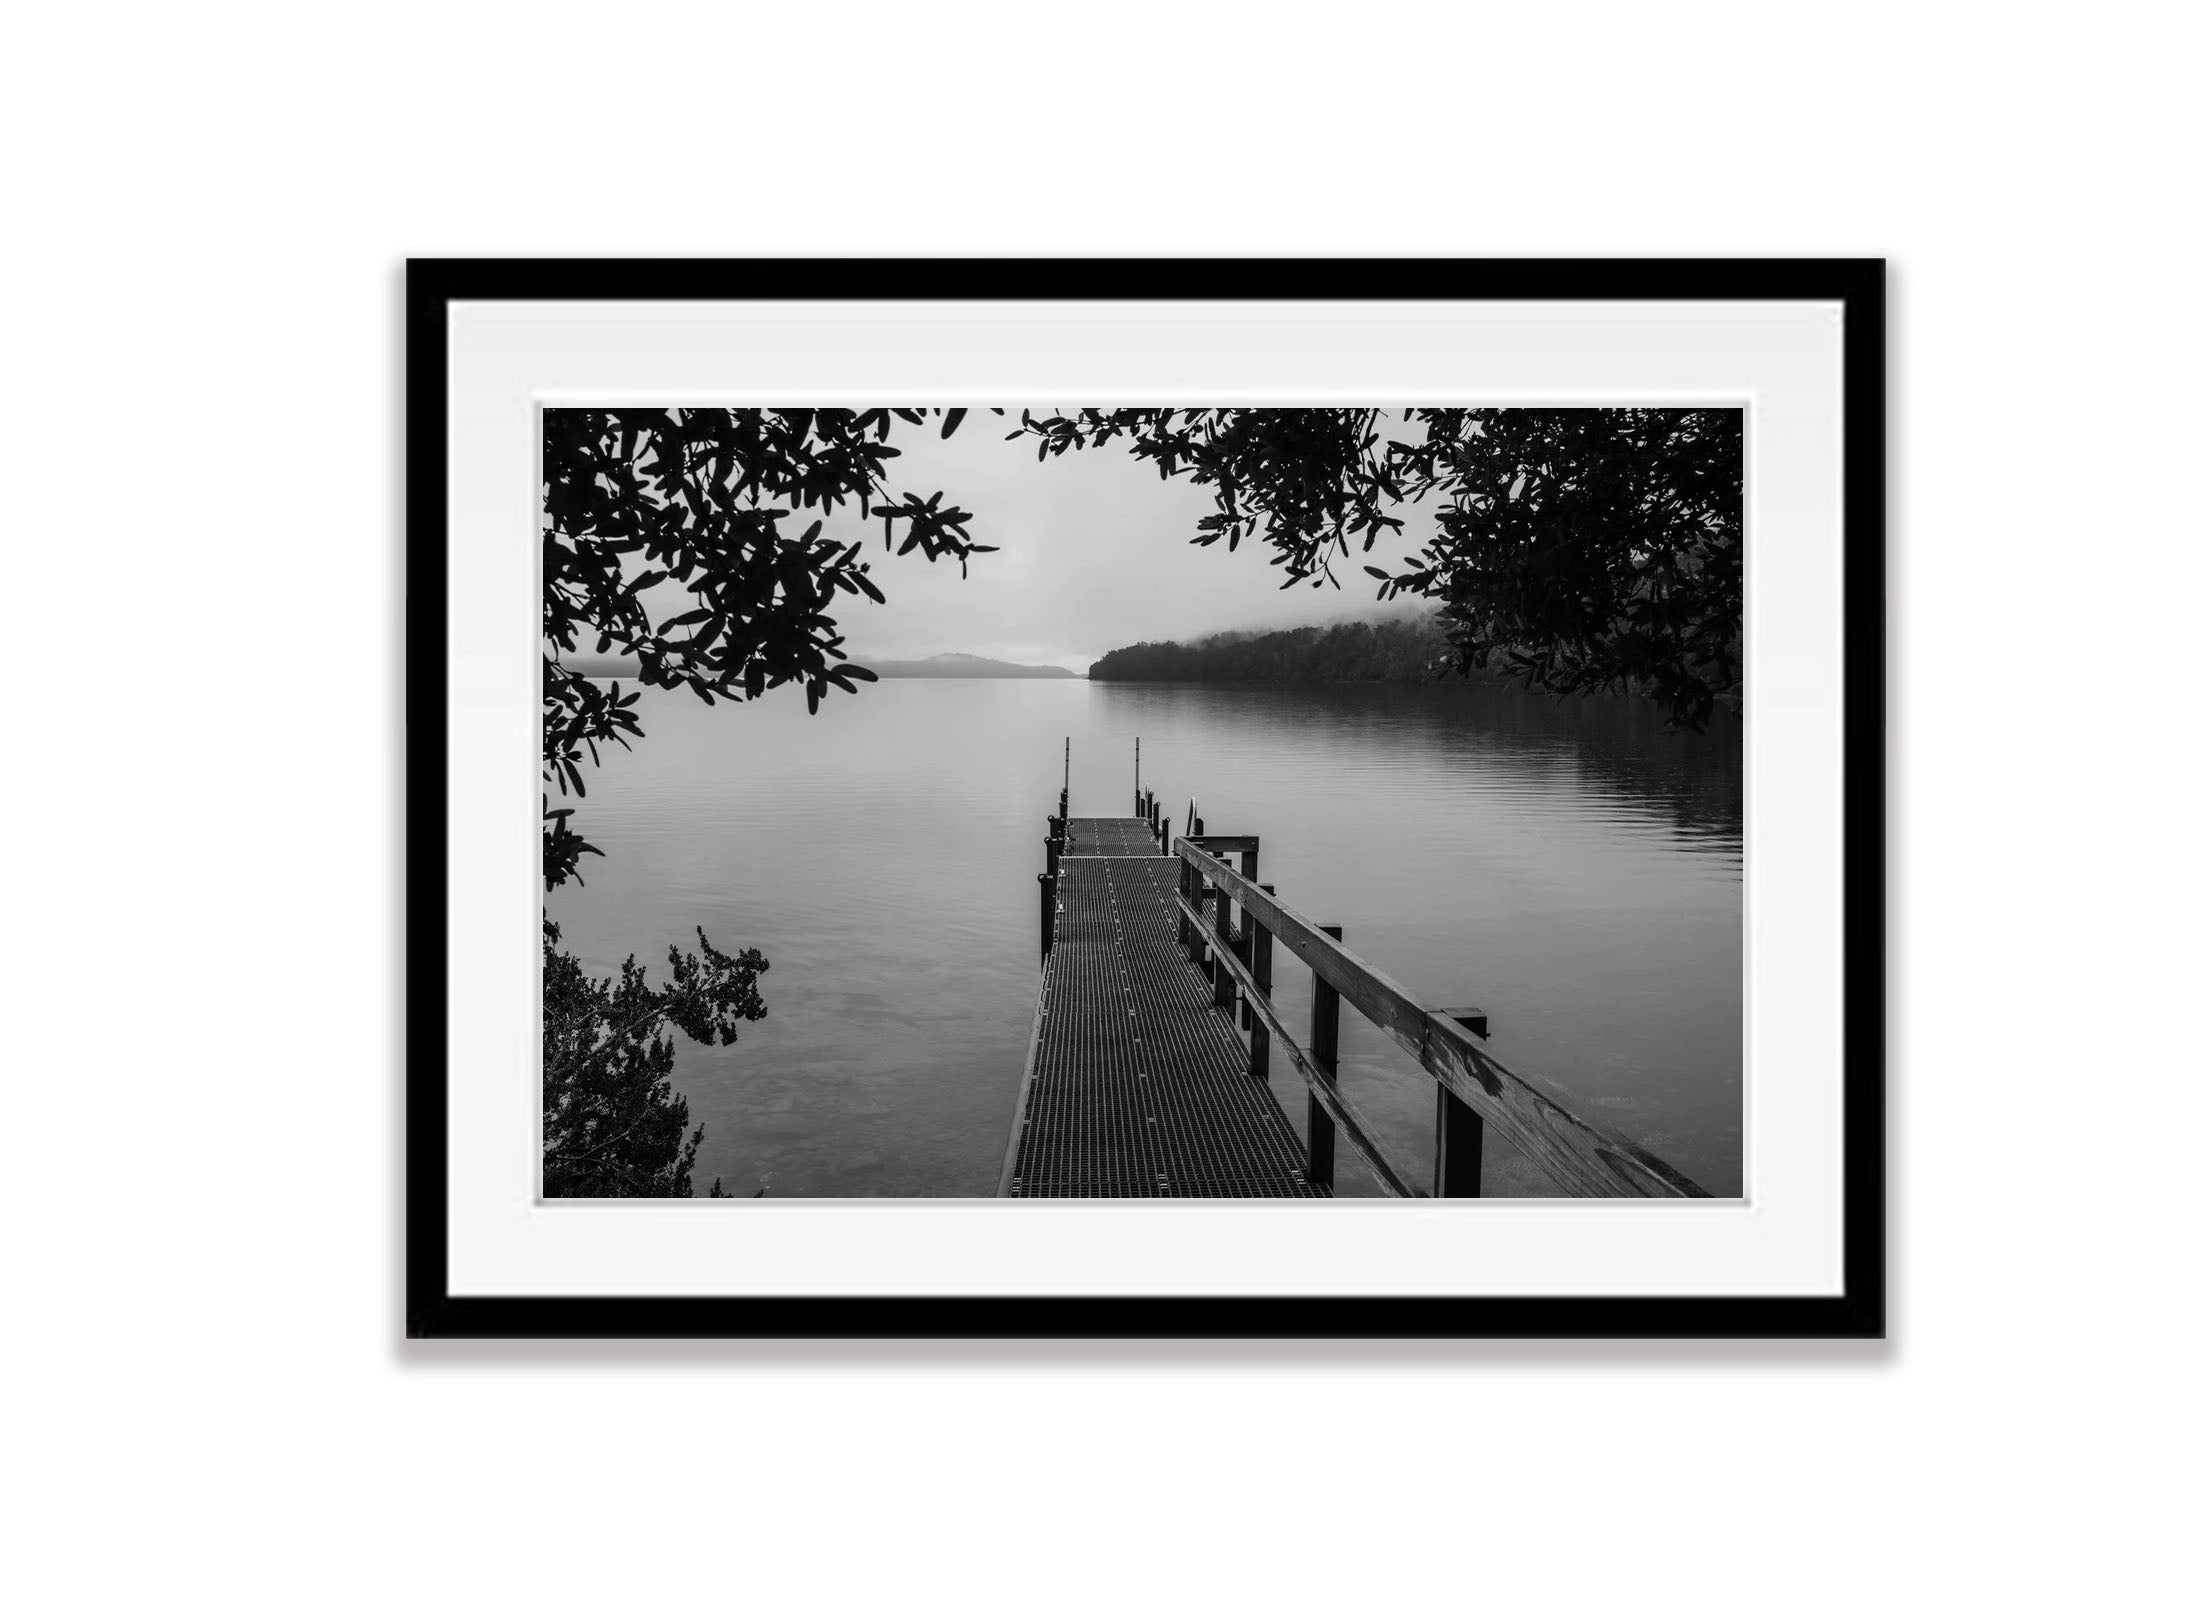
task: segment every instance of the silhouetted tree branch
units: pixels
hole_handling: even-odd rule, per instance
[[[1090,410],[1024,415],[1009,439],[1035,438],[1041,460],[1118,441],[1161,473],[1213,488],[1215,511],[1199,522],[1195,543],[1266,543],[1287,587],[1306,581],[1335,584],[1334,560],[1370,553],[1379,537],[1404,526],[1394,507],[1433,499],[1438,532],[1425,557],[1409,557],[1400,573],[1369,565],[1384,595],[1422,594],[1440,601],[1448,637],[1463,667],[1493,666],[1534,686],[1563,694],[1629,688],[1651,695],[1677,725],[1701,729],[1716,698],[1741,692],[1742,416],[1740,410],[1405,408],[1394,429],[1378,410]]]
[[[581,649],[633,659],[642,686],[689,689],[702,700],[749,699],[782,684],[801,683],[814,713],[824,694],[874,677],[847,659],[830,608],[842,597],[884,601],[861,546],[824,536],[822,514],[791,536],[780,525],[807,511],[828,515],[852,503],[894,552],[957,561],[990,550],[964,533],[971,514],[932,496],[890,496],[885,472],[899,451],[887,442],[895,421],[952,434],[965,416],[962,410],[552,410],[545,411],[543,523],[543,761],[546,786],[585,797],[582,763],[599,764],[602,746],[640,737],[639,691],[583,676],[566,659]],[[581,855],[599,852],[569,825],[573,807],[552,807],[543,801],[543,872],[550,889],[575,876]]]
[[[823,537],[823,514],[792,537],[780,525],[805,510],[828,514],[853,503],[893,550],[958,561],[988,550],[963,533],[969,514],[933,495],[890,497],[885,481],[893,422],[954,433],[963,410],[551,410],[545,413],[543,520],[543,877],[548,890],[577,878],[581,856],[602,853],[571,826],[572,805],[551,806],[548,790],[585,797],[582,763],[643,735],[636,690],[586,676],[567,659],[582,648],[632,658],[641,685],[688,689],[709,705],[801,682],[813,713],[832,687],[851,691],[874,674],[847,661],[829,608],[842,597],[884,600],[856,543]],[[654,989],[630,955],[617,979],[592,984],[544,921],[544,1186],[546,1196],[689,1196],[702,1128],[685,1138],[687,1103],[671,1092],[672,1027],[705,1044],[732,1044],[736,1021],[766,1015],[755,981],[769,966],[756,949],[723,956],[697,928],[698,955],[671,948],[672,983]]]
[[[665,1029],[675,1027],[703,1044],[731,1044],[737,1037],[736,1020],[759,1020],[767,1014],[756,984],[770,964],[753,948],[731,956],[714,949],[698,927],[698,955],[670,949],[671,983],[655,987],[630,955],[616,980],[590,981],[574,957],[559,947],[560,928],[546,920],[543,925],[544,1021],[543,1179],[545,1197],[686,1197],[692,1195],[692,1171],[704,1129],[682,1138],[690,1118],[685,1099],[670,1092],[673,1045]]]

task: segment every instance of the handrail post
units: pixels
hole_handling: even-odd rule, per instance
[[[1178,888],[1180,898],[1188,902],[1192,894],[1192,868],[1189,861],[1180,858]],[[1191,935],[1189,914],[1180,909],[1177,935],[1180,946],[1189,949]]]
[[[1273,934],[1266,924],[1249,918],[1251,922],[1251,972],[1256,987],[1264,998],[1272,995],[1272,966]],[[1249,1072],[1254,1077],[1264,1079],[1268,1076],[1270,1045],[1269,1030],[1256,1014],[1250,1017]],[[1260,883],[1261,892],[1272,894],[1275,886]]]
[[[1335,988],[1317,974],[1314,979],[1311,1036],[1307,1055],[1317,1069],[1334,1084],[1339,1069],[1339,995]],[[1308,1099],[1308,1182],[1334,1186],[1335,1124],[1326,1110],[1310,1092]],[[1321,932],[1341,942],[1344,930],[1341,925],[1320,925]]]
[[[1482,1117],[1439,1082],[1438,1092],[1434,1196],[1452,1198],[1478,1198],[1481,1194],[1482,1162],[1485,1124]],[[1476,1037],[1487,1040],[1489,1029],[1487,1015],[1480,1007],[1441,1008],[1438,1014],[1451,1018]]]
[[[1040,890],[1040,951],[1043,962],[1050,958],[1054,931],[1057,876],[1052,872],[1038,875]]]
[[[1232,947],[1242,962],[1251,968],[1257,923],[1250,915],[1242,914],[1236,917],[1236,940]],[[1239,870],[1242,876],[1257,883],[1259,871],[1259,853],[1257,841],[1240,853]],[[1254,1023],[1250,1004],[1241,998],[1238,1002],[1238,1026],[1249,1029]]]
[[[1236,985],[1225,964],[1218,959],[1212,963],[1213,1004],[1234,1022],[1237,1003]],[[1232,898],[1216,884],[1215,943],[1217,949],[1236,950],[1232,930]]]
[[[1195,866],[1191,873],[1193,914],[1191,927],[1195,944],[1192,955],[1203,975],[1211,977],[1214,965],[1210,952],[1207,904],[1210,887],[1203,870]]]

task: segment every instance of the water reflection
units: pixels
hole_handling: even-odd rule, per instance
[[[1431,1004],[1480,1004],[1491,1012],[1497,1049],[1722,1194],[1741,1190],[1741,753],[1738,720],[1728,714],[1706,736],[1670,735],[1639,701],[1564,702],[1478,687],[1145,685],[1049,681],[887,680],[808,718],[798,696],[715,710],[657,695],[645,703],[649,738],[605,767],[578,821],[610,854],[549,904],[577,955],[602,972],[631,950],[656,963],[699,923],[720,943],[757,944],[774,963],[763,989],[772,1014],[722,1051],[681,1042],[677,1084],[707,1128],[696,1181],[784,1196],[990,1194],[998,1170],[1035,999],[1038,843],[1060,779],[1061,738],[1073,740],[1073,811],[1125,815],[1132,804],[1132,738],[1142,740],[1144,779],[1179,823],[1193,794],[1214,828],[1262,834],[1264,878]],[[1427,1159],[1433,1086],[1394,1049],[1352,1018],[1342,1049],[1348,1082],[1397,1148]],[[1296,963],[1278,963],[1287,1016],[1304,1004]],[[1530,1188],[1525,1171],[1496,1161],[1493,1191]]]

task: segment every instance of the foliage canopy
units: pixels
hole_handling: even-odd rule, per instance
[[[639,691],[589,679],[565,659],[581,649],[632,657],[643,686],[688,689],[704,701],[751,699],[782,684],[801,683],[813,712],[831,688],[850,691],[874,675],[847,661],[830,609],[841,596],[884,600],[856,543],[823,537],[823,514],[792,536],[780,524],[804,512],[830,514],[853,503],[892,549],[962,562],[986,550],[963,531],[971,515],[933,495],[892,498],[885,482],[893,422],[929,427],[927,414],[913,410],[549,410],[545,412],[543,530],[543,774],[561,793],[586,794],[581,759],[599,763],[601,746],[640,737]],[[581,855],[599,852],[568,825],[571,807],[552,809],[545,787],[543,870],[549,888],[575,877]],[[642,596],[669,580],[680,611],[655,621]],[[965,412],[942,413],[942,434],[953,434]]]
[[[1088,410],[1024,416],[1014,437],[1036,438],[1041,459],[1120,440],[1166,477],[1182,473],[1214,491],[1215,510],[1199,522],[1195,543],[1266,543],[1288,586],[1336,582],[1333,562],[1370,553],[1381,534],[1404,527],[1396,506],[1433,500],[1437,536],[1398,573],[1370,565],[1384,598],[1405,593],[1437,599],[1461,667],[1490,667],[1557,694],[1634,688],[1652,697],[1678,726],[1701,729],[1716,698],[1741,691],[1742,426],[1740,410],[1409,408],[1391,415],[1377,410]]]

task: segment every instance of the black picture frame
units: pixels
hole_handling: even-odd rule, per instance
[[[1885,1014],[1885,262],[1876,259],[1402,260],[440,260],[406,265],[407,1004],[405,1241],[406,1331],[409,1337],[955,1337],[1551,1337],[1882,1337],[1886,1331]],[[1843,1292],[1832,1296],[1299,1296],[523,1297],[456,1295],[449,1291],[447,633],[449,308],[459,301],[877,300],[1831,300],[1842,303],[1844,706]]]

